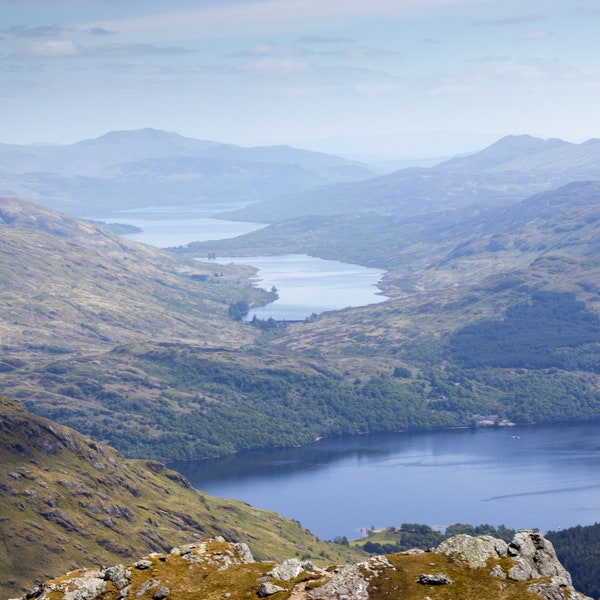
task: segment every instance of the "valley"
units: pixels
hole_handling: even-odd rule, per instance
[[[370,214],[349,213],[288,218],[236,238],[193,243],[167,252],[126,240],[99,227],[10,197],[2,200],[4,296],[7,309],[1,324],[5,358],[0,376],[1,391],[45,416],[67,424],[131,456],[175,460],[215,456],[257,447],[302,444],[317,438],[357,433],[473,426],[475,414],[491,414],[520,424],[598,419],[598,316],[598,183],[576,182],[520,200],[489,201],[486,195],[461,207],[435,199],[437,209],[410,215],[388,214],[387,204],[373,204]],[[305,322],[255,327],[231,318],[231,305],[256,306],[269,302],[267,292],[251,285],[253,268],[197,261],[198,256],[271,255],[299,252],[386,270],[380,286],[388,301],[324,314]],[[528,165],[551,152],[569,152],[569,160],[596,146],[563,144],[524,137],[506,138],[476,155],[420,171],[420,176],[444,187],[447,173],[500,172],[509,180]],[[518,323],[521,339],[488,338],[488,329],[501,331],[508,316],[530,304],[534,311]],[[464,352],[464,345],[485,344],[487,356],[503,353],[511,359],[474,361]],[[578,318],[587,334],[565,337]],[[408,194],[400,172],[395,177],[397,195]],[[354,184],[358,190],[380,183],[377,178]],[[592,167],[580,157],[583,167],[570,166],[574,175]],[[27,290],[38,289],[32,304]]]
[[[0,387],[8,413],[23,411],[21,422],[38,423],[47,418],[93,439],[80,444],[108,444],[128,460],[185,461],[230,455],[244,450],[291,447],[346,435],[477,427],[480,414],[521,425],[595,422],[600,419],[600,231],[600,177],[594,140],[580,145],[520,136],[505,138],[478,153],[429,168],[409,169],[375,177],[362,166],[280,147],[249,153],[145,130],[106,136],[72,148],[48,149],[26,156],[13,148],[1,148],[2,180],[0,203],[0,344]],[[240,309],[266,305],[274,296],[253,284],[256,269],[220,261],[232,256],[275,256],[294,253],[351,263],[386,271],[379,285],[386,302],[322,313],[301,322],[240,321]],[[100,224],[80,219],[162,202],[161,206],[220,204],[225,208],[243,189],[247,207],[220,217],[268,224],[238,237],[162,249],[128,240]],[[75,544],[83,554],[69,554],[55,564],[65,565],[100,556],[95,532],[92,547],[80,540]],[[196,184],[207,151],[223,172],[202,190]],[[20,482],[18,467],[33,452],[25,442],[5,446]],[[80,531],[79,509],[68,501],[62,509]],[[8,522],[22,524],[9,535],[37,538],[16,516]],[[240,522],[228,539],[241,540],[253,525]],[[26,497],[30,487],[17,490],[11,483],[5,498]],[[161,549],[178,542],[168,530],[161,534]],[[228,169],[241,166],[245,180],[231,180]],[[280,169],[280,188],[269,187],[276,178],[264,164]],[[299,164],[310,176],[293,187]],[[56,170],[39,176],[40,160]],[[135,546],[154,549],[152,535]],[[31,481],[52,484],[37,470]],[[249,180],[269,182],[269,186],[249,187]],[[289,543],[300,532],[285,531]],[[48,549],[60,547],[60,533]],[[338,184],[340,169],[349,176]],[[217,254],[220,263],[203,259]],[[181,525],[182,538],[192,532]]]

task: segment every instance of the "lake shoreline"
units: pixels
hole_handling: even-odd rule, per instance
[[[299,521],[324,540],[343,535],[349,539],[359,539],[361,528],[398,526],[406,522],[434,525],[459,523],[504,525],[514,529],[537,527],[542,531],[592,524],[600,519],[600,474],[595,467],[600,458],[600,448],[596,442],[600,423],[537,423],[507,427],[457,427],[423,431],[410,430],[324,438],[298,447],[246,450],[219,458],[170,462],[169,467],[180,471],[196,489],[215,496],[233,498]]]

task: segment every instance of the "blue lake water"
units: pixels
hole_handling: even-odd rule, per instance
[[[99,219],[108,222],[116,222],[136,226],[144,231],[124,236],[132,240],[162,248],[183,246],[195,241],[204,241],[236,237],[260,229],[266,225],[260,223],[231,221],[217,219],[210,217],[218,210],[222,211],[240,206],[239,204],[223,205],[205,204],[197,207],[187,206],[151,207],[121,211]]]
[[[326,440],[303,447],[245,452],[219,459],[174,464],[196,487],[212,495],[243,500],[257,507],[267,508],[299,521],[324,540],[343,534],[350,539],[360,537],[362,528],[398,526],[405,522],[425,523],[434,526],[446,526],[455,523],[506,525],[513,528],[538,528],[544,531],[600,521],[600,424],[564,426],[539,426],[415,433],[369,435]]]
[[[219,263],[235,262],[250,265],[259,269],[256,279],[257,285],[266,289],[277,288],[279,297],[277,301],[251,311],[247,317],[249,321],[253,318],[293,321],[305,319],[315,313],[365,305],[384,301],[386,297],[380,294],[377,284],[383,275],[381,270],[303,255],[294,255],[218,258]],[[235,207],[231,206],[205,204],[199,207],[152,207],[122,211],[101,219],[107,222],[115,222],[132,225],[141,228],[143,232],[125,235],[129,239],[162,248],[186,245],[194,241],[203,241],[232,238],[262,228],[264,224],[221,220],[210,217],[217,211]]]
[[[246,318],[250,320],[255,316],[260,319],[272,318],[276,320],[303,320],[314,313],[366,305],[384,301],[386,297],[381,294],[376,285],[384,274],[381,270],[303,255],[294,255],[239,257],[223,259],[218,262],[232,262],[251,265],[258,268],[257,285],[268,290],[273,287],[277,288],[279,297],[276,301],[268,305],[251,310]]]

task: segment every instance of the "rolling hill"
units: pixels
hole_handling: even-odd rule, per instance
[[[64,146],[49,145],[31,146],[0,145],[0,195],[20,196],[77,216],[100,216],[120,210],[147,206],[218,205],[228,206],[260,200],[292,191],[299,191],[334,182],[363,179],[373,174],[366,166],[334,156],[283,146],[246,148],[225,144],[188,138],[172,133],[149,129],[133,131],[114,131],[95,139]]]
[[[452,159],[430,168],[406,169],[362,181],[335,184],[299,193],[294,193],[256,203],[241,209],[224,213],[224,217],[271,223],[301,216],[355,214],[395,216],[405,218],[423,214],[467,208],[483,209],[501,205],[509,205],[535,194],[577,181],[600,179],[600,140],[593,140],[580,144],[573,144],[556,139],[544,140],[527,136],[508,136],[475,154]]]
[[[38,413],[68,425],[131,456],[172,460],[219,455],[255,447],[305,443],[322,436],[472,425],[475,413],[526,423],[600,418],[598,358],[600,346],[593,327],[582,337],[580,324],[593,323],[600,311],[598,245],[598,183],[577,183],[533,197],[513,206],[485,211],[461,210],[405,219],[374,217],[308,218],[285,222],[233,241],[257,252],[302,250],[384,267],[388,270],[381,286],[390,300],[380,304],[325,314],[309,322],[266,329],[237,322],[228,312],[230,304],[244,298],[256,302],[267,297],[246,284],[247,271],[213,274],[214,265],[181,261],[171,254],[120,240],[92,228],[70,240],[46,231],[5,225],[4,268],[13,278],[3,291],[6,308],[1,324],[6,348],[0,371],[0,389]],[[476,365],[465,350],[465,339],[488,358]],[[488,331],[522,331],[520,340],[512,334],[501,345]],[[99,264],[96,236],[113,249]],[[32,306],[28,294],[43,285]],[[569,331],[564,344],[556,331]],[[96,303],[109,303],[98,311]]]
[[[49,577],[74,568],[126,561],[149,552],[168,552],[172,547],[219,535],[231,542],[247,542],[257,557],[266,560],[300,557],[317,561],[355,559],[360,553],[339,545],[321,542],[297,523],[240,502],[215,498],[194,490],[182,476],[157,462],[125,460],[112,449],[98,444],[70,429],[29,413],[20,403],[0,395],[0,534],[3,542],[0,546],[0,593],[4,598],[20,594]]]
[[[229,303],[244,298],[265,302],[265,295],[244,281],[253,270],[239,270],[223,267],[216,275],[213,266],[176,259],[152,247],[131,242],[104,229],[21,199],[0,197],[0,271],[2,282],[0,293],[3,309],[0,321],[3,355],[28,357],[39,353],[59,355],[111,349],[117,344],[135,340],[183,340],[207,346],[229,346],[252,341],[253,333],[227,318]]]

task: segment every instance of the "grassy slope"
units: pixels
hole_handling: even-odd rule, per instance
[[[160,554],[145,557],[148,567],[142,570],[136,563],[129,566],[125,580],[112,576],[117,585],[101,579],[107,571],[75,571],[47,582],[37,592],[44,594],[39,597],[58,600],[93,589],[94,597],[100,600],[111,600],[119,596],[119,591],[125,589],[136,597],[147,599],[162,595],[161,590],[180,600],[203,598],[214,600],[225,597],[240,598],[252,598],[264,596],[259,591],[265,581],[277,586],[277,598],[303,600],[314,598],[367,598],[374,600],[397,598],[408,600],[460,598],[464,600],[538,600],[542,597],[575,597],[575,590],[569,585],[563,590],[554,584],[551,589],[544,589],[552,580],[552,576],[535,573],[526,581],[516,581],[506,575],[517,561],[507,556],[489,558],[484,566],[471,567],[468,562],[454,555],[435,552],[393,554],[371,558],[355,565],[332,566],[324,572],[306,565],[294,576],[285,576],[274,562],[249,562],[240,560],[238,550],[216,538],[165,556]],[[423,573],[444,575],[447,585],[436,585],[419,582]]]
[[[38,354],[102,351],[133,340],[179,340],[212,346],[238,346],[252,340],[252,332],[227,318],[228,304],[244,298],[256,302],[265,300],[259,291],[250,287],[245,280],[253,270],[219,266],[217,277],[214,266],[192,261],[176,260],[158,249],[128,241],[102,229],[18,199],[0,198],[0,302],[3,308],[0,323],[3,352],[28,357]],[[206,281],[193,280],[191,275],[206,276]]]
[[[128,455],[179,459],[215,455],[258,446],[303,443],[320,436],[370,431],[470,425],[473,413],[496,414],[523,422],[600,418],[597,365],[598,343],[571,352],[554,370],[523,367],[467,369],[451,352],[449,344],[456,330],[486,318],[501,319],[510,306],[529,301],[538,290],[573,292],[591,311],[600,312],[599,277],[597,184],[578,184],[528,200],[516,208],[485,213],[459,212],[401,222],[390,220],[382,232],[372,220],[368,235],[357,236],[361,224],[353,218],[297,221],[276,226],[274,237],[245,237],[230,244],[254,242],[254,251],[282,250],[290,227],[295,233],[290,237],[300,245],[304,231],[319,255],[325,248],[335,257],[362,257],[370,265],[385,261],[389,267],[381,286],[390,299],[385,303],[323,315],[310,323],[290,324],[273,337],[234,322],[226,317],[227,300],[240,297],[245,287],[226,276],[199,283],[172,273],[189,265],[150,248],[147,260],[136,263],[137,286],[121,285],[123,252],[107,263],[105,277],[115,283],[110,295],[120,296],[119,306],[112,306],[109,322],[136,319],[135,313],[119,310],[139,299],[138,290],[144,290],[144,316],[127,327],[109,329],[105,340],[77,356],[38,352],[36,360],[0,362],[0,383],[5,393],[26,402],[30,408],[116,446]],[[58,307],[70,306],[62,298],[52,300],[52,289],[73,284],[60,269],[43,298],[45,323],[33,321],[20,294],[18,330],[47,332],[56,323],[56,336],[69,337],[73,321],[48,318],[49,302]],[[193,307],[187,286],[211,297],[213,312]],[[174,277],[169,291],[178,301],[151,294],[152,286],[166,277]],[[72,290],[75,298],[99,275],[81,272]],[[15,354],[33,350],[15,335]],[[20,285],[31,285],[37,272],[23,276]],[[137,256],[137,244],[124,256]],[[95,318],[87,326],[96,327],[103,323]],[[199,318],[188,328],[190,316]],[[85,256],[83,240],[78,249]]]
[[[272,512],[256,509],[244,503],[216,498],[194,491],[180,475],[166,469],[160,462],[125,460],[110,448],[93,442],[70,429],[29,413],[20,403],[0,395],[0,596],[7,597],[32,584],[72,568],[122,562],[151,551],[163,551],[201,538],[220,535],[231,541],[245,541],[259,559],[281,559],[306,556],[318,562],[341,561],[360,556],[339,545],[323,543],[297,523],[284,519]]]

